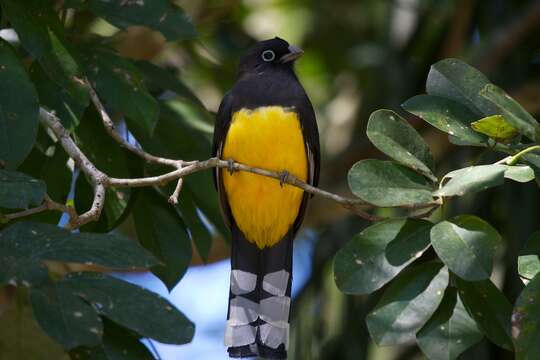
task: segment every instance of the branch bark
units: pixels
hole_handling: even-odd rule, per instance
[[[43,126],[50,128],[64,149],[93,185],[94,197],[92,207],[80,216],[72,208],[50,201],[46,201],[37,208],[26,210],[20,213],[10,214],[11,218],[19,217],[46,210],[59,210],[68,212],[70,216],[68,228],[77,228],[89,222],[99,219],[104,205],[107,188],[161,186],[173,181],[178,181],[175,190],[168,200],[172,204],[177,204],[184,177],[197,172],[215,168],[227,169],[233,171],[243,171],[275,179],[285,184],[297,187],[307,192],[327,199],[336,202],[361,217],[371,221],[377,221],[385,218],[371,215],[359,207],[376,207],[360,199],[341,196],[312,186],[290,174],[284,177],[282,173],[255,167],[232,161],[226,161],[215,157],[199,161],[185,161],[161,157],[150,154],[128,142],[118,133],[112,120],[106,111],[96,92],[87,82],[91,100],[100,114],[104,126],[110,136],[122,146],[139,156],[147,162],[167,165],[175,169],[162,175],[138,178],[117,178],[111,177],[98,169],[81,150],[73,140],[56,115],[42,108],[40,110],[40,121]],[[400,207],[411,210],[424,209],[430,209],[429,213],[440,205],[439,199],[429,203]]]

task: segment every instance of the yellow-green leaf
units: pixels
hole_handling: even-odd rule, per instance
[[[502,115],[493,115],[481,119],[472,123],[471,124],[473,130],[486,135],[500,142],[504,142],[513,138],[519,133],[517,129],[508,122],[505,119]]]

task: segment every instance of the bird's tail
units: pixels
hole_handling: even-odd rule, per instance
[[[288,234],[274,246],[260,249],[255,244],[248,241],[237,227],[233,225],[231,253],[231,274],[228,319],[225,335],[225,343],[229,348],[230,357],[240,357],[259,356],[264,358],[279,359],[286,358],[288,343],[291,299],[292,269],[292,250],[293,234]]]

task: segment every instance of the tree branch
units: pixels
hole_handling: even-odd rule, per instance
[[[297,187],[307,192],[336,202],[357,215],[370,221],[377,221],[385,218],[372,215],[359,208],[362,206],[377,207],[358,198],[344,197],[315,187],[300,180],[293,175],[289,174],[284,178],[282,173],[254,167],[233,161],[226,161],[215,157],[200,161],[187,161],[164,158],[150,154],[128,142],[119,134],[94,89],[88,84],[91,100],[100,114],[103,123],[109,135],[122,146],[139,156],[147,162],[170,166],[176,169],[161,175],[138,178],[117,178],[111,177],[101,171],[95,166],[75,143],[56,115],[41,108],[40,113],[40,120],[43,125],[51,129],[64,149],[93,185],[94,197],[91,208],[81,215],[77,215],[73,208],[47,201],[39,207],[14,214],[8,214],[11,218],[23,216],[47,210],[58,210],[68,212],[70,216],[69,228],[77,228],[89,222],[99,219],[104,205],[107,188],[161,186],[173,181],[178,181],[175,189],[168,201],[173,204],[177,203],[184,177],[194,173],[214,168],[220,168],[235,171],[243,171],[275,179],[285,184]],[[440,207],[440,199],[429,203],[404,206],[399,207],[412,210],[423,209],[431,209],[424,214],[430,214],[435,208]]]
[[[184,161],[176,160],[155,156],[146,152],[143,150],[125,140],[117,131],[114,123],[106,111],[104,105],[103,105],[93,87],[89,83],[87,79],[86,82],[90,97],[92,102],[98,111],[102,119],[103,124],[106,130],[111,137],[123,147],[136,154],[147,162],[165,165],[177,168],[181,167]]]
[[[71,217],[75,215],[76,218],[75,208],[59,203],[58,203],[53,200],[46,194],[42,204],[36,207],[25,210],[18,212],[6,214],[3,215],[3,218],[9,221],[19,218],[28,216],[42,212],[50,210],[58,211],[64,213],[68,213]]]

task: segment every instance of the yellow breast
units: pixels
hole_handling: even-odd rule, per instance
[[[306,181],[308,170],[306,151],[298,114],[291,109],[287,109],[277,106],[269,106],[249,110],[243,109],[233,114],[231,124],[222,151],[222,158],[234,160],[251,166],[263,168],[280,172],[286,170],[301,180]],[[304,190],[285,184],[281,186],[278,180],[244,172],[236,172],[230,175],[226,170],[222,170],[223,183],[232,214],[238,226],[248,240],[255,243],[261,249],[279,242],[288,231],[297,217]]]

